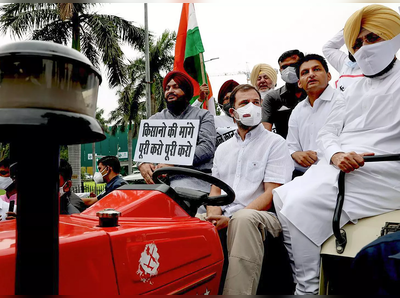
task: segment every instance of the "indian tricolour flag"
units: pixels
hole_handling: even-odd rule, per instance
[[[209,98],[212,98],[212,89],[205,68],[203,56],[204,49],[201,38],[199,29],[196,18],[194,4],[192,3],[183,3],[181,18],[175,46],[175,52],[174,69],[186,73],[191,77],[194,88],[194,96],[191,101],[192,104],[199,96],[199,86],[205,83],[208,85],[210,91]],[[205,100],[203,107],[207,110],[207,103]],[[210,110],[214,110],[213,106]]]

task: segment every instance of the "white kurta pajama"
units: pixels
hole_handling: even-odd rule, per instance
[[[317,152],[318,161],[322,158],[322,153],[318,148],[316,141],[317,136],[320,129],[325,123],[335,101],[335,89],[334,89],[328,85],[321,95],[314,102],[312,107],[308,97],[297,105],[293,110],[289,119],[289,125],[288,134],[286,138],[286,142],[288,146],[291,156],[294,152],[311,150]],[[295,168],[300,171],[305,172],[308,168],[303,167],[296,162],[295,163]]]
[[[319,247],[326,239],[332,235],[332,221],[338,190],[337,185],[339,170],[328,163],[334,153],[355,151],[356,153],[373,152],[377,155],[400,153],[400,63],[396,62],[392,70],[382,76],[373,79],[364,78],[350,86],[337,100],[325,126],[319,132],[317,142],[324,154],[325,159],[314,165],[302,176],[285,185],[274,190],[274,200],[283,206],[277,210],[279,218],[284,217],[283,221],[287,220],[309,241],[310,251],[315,245]],[[362,167],[346,175],[345,180],[345,197],[341,225],[345,224],[348,219],[354,222],[360,218],[376,215],[400,208],[400,162],[377,162],[367,163]],[[316,292],[318,288],[318,269],[314,268],[319,264],[319,254],[313,256],[318,262],[300,269],[308,275],[304,284],[297,286],[297,292]],[[293,251],[295,268],[301,262],[297,253]],[[290,244],[287,250],[295,249],[295,243],[291,249]],[[290,234],[291,227],[286,231]],[[292,237],[292,242],[298,241]],[[314,284],[307,284],[307,280]]]

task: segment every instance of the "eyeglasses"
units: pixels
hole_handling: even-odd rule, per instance
[[[357,38],[355,42],[353,47],[352,47],[355,51],[359,49],[363,46],[364,41],[365,41],[369,44],[372,44],[376,42],[381,39],[381,37],[371,32],[365,36],[361,38]]]

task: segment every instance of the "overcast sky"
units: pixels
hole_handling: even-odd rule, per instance
[[[204,59],[220,58],[206,63],[206,69],[209,75],[215,97],[222,83],[229,79],[234,79],[241,83],[246,83],[246,75],[239,73],[250,71],[256,63],[266,63],[278,69],[277,59],[284,51],[296,48],[306,53],[313,53],[322,54],[322,46],[342,28],[348,18],[352,13],[369,4],[363,3],[335,3],[331,1],[290,1],[286,0],[264,1],[252,1],[247,0],[238,2],[216,3],[195,3],[196,14],[201,36],[205,50]],[[149,28],[158,38],[165,29],[177,32],[183,3],[148,3],[148,10]],[[98,13],[117,15],[135,23],[139,26],[144,26],[144,3],[104,3],[96,9]],[[103,75],[103,83],[99,90],[98,107],[103,108],[107,114],[117,106],[116,90],[110,90],[107,85],[105,72]],[[134,59],[138,54],[128,47],[123,47],[124,51],[128,59]],[[330,66],[332,77],[331,86],[338,77],[338,73]],[[397,11],[400,3],[383,3],[387,6]],[[278,87],[282,86],[283,82],[278,74]]]
[[[255,2],[253,0],[227,3],[195,3],[196,14],[201,36],[205,50],[204,59],[220,58],[206,63],[206,69],[209,75],[215,97],[221,85],[228,79],[234,79],[241,83],[246,83],[246,75],[239,73],[250,71],[256,63],[266,63],[278,69],[277,59],[284,51],[296,48],[306,53],[313,53],[322,54],[322,46],[342,28],[348,18],[352,13],[369,4],[361,3],[334,3],[330,1],[272,1]],[[182,3],[148,3],[148,10],[149,29],[159,36],[166,29],[178,31]],[[144,25],[144,5],[140,3],[114,3],[102,5],[98,12],[113,14],[123,17],[140,25]],[[106,113],[116,107],[116,100],[115,91],[107,88],[107,84],[103,84],[99,93],[98,106],[105,109]],[[124,48],[128,58],[133,59],[137,54],[128,48]],[[330,66],[332,77],[331,86],[338,77],[338,73]],[[384,3],[397,11],[400,3]],[[284,84],[278,74],[278,87]]]

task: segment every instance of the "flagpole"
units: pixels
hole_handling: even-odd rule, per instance
[[[144,3],[145,24],[145,62],[146,82],[146,104],[147,120],[152,115],[151,110],[151,106],[150,77],[149,56],[149,46],[148,25],[148,12],[147,3]]]
[[[204,66],[204,62],[203,53],[199,53],[200,65],[202,67],[200,67],[202,79],[203,84],[204,83],[206,83],[206,78]],[[207,108],[207,104],[208,98],[206,98],[203,103],[203,107]]]

